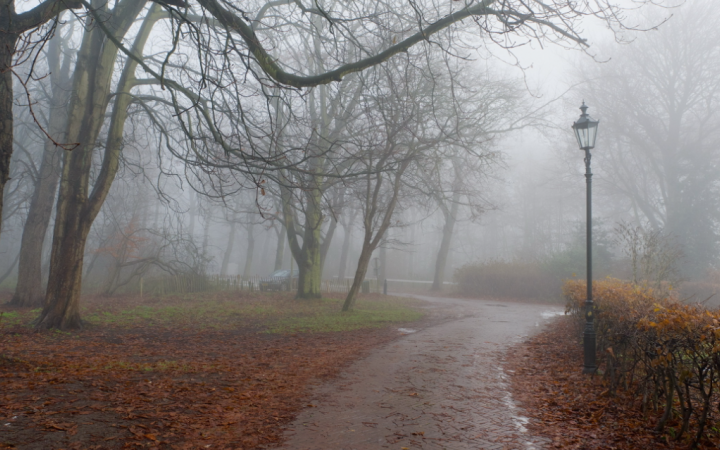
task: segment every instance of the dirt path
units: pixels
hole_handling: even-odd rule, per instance
[[[335,382],[319,387],[310,404],[285,431],[285,449],[302,450],[352,450],[387,448],[396,449],[540,449],[546,446],[547,440],[529,435],[525,427],[527,421],[509,393],[501,363],[506,349],[523,338],[536,332],[554,315],[563,311],[557,306],[416,296],[427,301],[431,313],[448,319],[440,324],[417,332],[410,331],[405,337],[375,351],[368,357],[355,363]]]

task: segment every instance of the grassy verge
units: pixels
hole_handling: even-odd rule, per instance
[[[324,300],[322,305],[309,311],[305,311],[301,314],[290,314],[277,319],[268,327],[267,332],[274,333],[319,332],[349,331],[358,329],[382,327],[392,323],[410,322],[421,319],[424,314],[415,307],[419,302],[412,299],[390,297],[379,299],[368,299],[358,301],[355,310],[351,312],[341,312],[340,307],[343,300],[335,299]]]
[[[117,327],[122,328],[149,327],[176,328],[193,328],[227,330],[247,327],[268,333],[333,332],[383,327],[389,324],[416,321],[425,315],[417,308],[421,301],[413,299],[374,296],[359,299],[353,312],[341,313],[342,300],[333,298],[318,300],[294,300],[289,293],[245,293],[241,296],[237,293],[217,292],[213,293],[148,298],[142,299],[131,297],[108,298],[92,297],[85,299],[82,314],[87,326],[93,328]],[[4,311],[0,326],[13,327],[29,327],[41,310]]]

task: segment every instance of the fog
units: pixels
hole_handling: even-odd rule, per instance
[[[45,307],[39,324],[71,328],[79,319],[79,296],[159,293],[165,279],[206,280],[194,287],[238,283],[257,288],[277,269],[299,270],[292,288],[300,299],[329,295],[332,284],[350,309],[366,278],[378,289],[385,279],[393,292],[431,290],[454,293],[457,270],[475,264],[537,265],[553,280],[585,276],[585,166],[571,127],[584,100],[593,119],[600,120],[597,144],[592,151],[595,276],[631,279],[636,268],[629,258],[635,245],[657,264],[643,273],[648,280],[688,286],[681,296],[698,299],[717,279],[720,226],[720,130],[713,116],[720,102],[720,45],[715,26],[719,9],[707,0],[660,5],[620,1],[608,7],[590,1],[574,12],[557,1],[558,10],[523,14],[522,2],[512,2],[514,14],[472,11],[477,4],[423,3],[416,12],[423,27],[450,18],[450,10],[475,12],[423,40],[414,38],[419,26],[409,5],[390,1],[373,6],[332,2],[301,8],[288,3],[248,2],[240,20],[230,10],[233,2],[188,4],[121,1],[62,13],[19,43],[13,60],[12,157],[3,194],[0,284],[15,305]],[[357,61],[364,63],[337,73],[331,71]]]

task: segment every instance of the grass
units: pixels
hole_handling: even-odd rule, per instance
[[[355,311],[345,313],[341,312],[342,300],[333,298],[317,300],[293,300],[290,293],[245,293],[241,296],[231,292],[215,292],[162,297],[123,297],[107,298],[99,297],[83,299],[82,318],[89,327],[109,327],[128,328],[143,327],[215,329],[222,330],[250,328],[272,334],[316,332],[334,332],[383,327],[393,323],[411,322],[422,318],[424,314],[418,309],[419,300],[394,297],[371,296],[357,300]],[[39,309],[31,310],[5,311],[0,321],[0,327],[29,326],[39,313]]]
[[[166,304],[162,301],[158,304],[146,304],[123,308],[114,308],[110,310],[98,310],[84,315],[84,319],[90,324],[99,326],[112,325],[124,327],[133,326],[151,326],[194,325],[211,328],[232,326],[236,324],[238,319],[260,319],[266,316],[276,315],[281,312],[276,305],[253,304],[254,302],[228,300],[217,294],[195,294],[194,298],[186,295],[181,297],[166,299],[172,304]]]
[[[339,311],[342,300],[327,300],[334,308],[323,307],[304,315],[293,315],[279,319],[266,330],[270,333],[325,332],[346,331],[368,328],[382,327],[392,323],[407,322],[418,320],[422,318],[424,314],[409,305],[406,299],[389,298],[381,301],[375,300],[359,301],[356,310],[349,312],[343,312]]]
[[[36,318],[40,313],[42,309],[31,309],[33,310],[21,311],[4,311],[0,312],[0,327],[5,326],[21,326],[27,324],[28,320],[28,317]]]

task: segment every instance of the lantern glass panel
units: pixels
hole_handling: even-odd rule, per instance
[[[590,149],[594,148],[597,134],[598,121],[586,118],[582,118],[577,122],[573,126],[578,144],[581,149]]]

